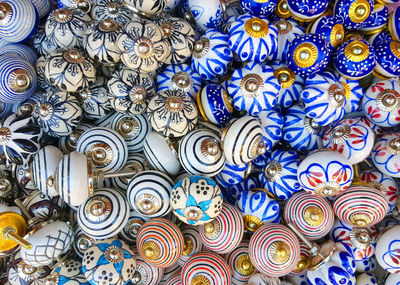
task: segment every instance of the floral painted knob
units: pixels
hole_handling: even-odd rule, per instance
[[[384,80],[376,82],[369,87],[364,94],[362,101],[362,108],[366,117],[370,120],[375,124],[379,126],[386,127],[391,127],[396,126],[400,124],[400,115],[398,111],[400,107],[400,84],[398,80]]]
[[[179,90],[185,93],[190,96],[194,100],[196,100],[197,94],[200,90],[202,85],[202,80],[198,73],[192,70],[190,66],[186,64],[181,64],[177,65],[170,65],[166,66],[163,72],[157,75],[157,91],[172,90]]]
[[[274,150],[271,154],[267,160],[264,168],[262,172],[258,175],[259,180],[267,191],[271,193],[275,196],[282,200],[286,200],[290,198],[294,193],[301,190],[300,184],[298,183],[297,176],[297,172],[300,162],[299,156],[296,152],[292,151],[288,151]]]
[[[304,3],[294,0],[287,0],[288,9],[296,19],[307,22],[311,21],[317,18],[323,14],[327,8],[329,3],[329,1],[328,0],[318,1],[311,1]]]
[[[121,283],[125,284],[126,283],[133,278],[136,267],[136,262],[133,251],[122,240],[114,239],[105,239],[107,240],[97,242],[87,250],[82,260],[82,271],[84,274],[86,279],[92,284],[103,282],[107,279],[107,283],[111,285],[117,285]]]
[[[284,216],[285,222],[294,224],[305,237],[310,240],[318,240],[324,237],[326,234],[330,232],[334,222],[334,213],[330,204],[325,198],[314,195],[305,192],[301,192],[293,195],[287,202],[285,206]]]
[[[240,5],[244,12],[256,16],[260,16],[260,15],[264,16],[268,16],[274,12],[276,4],[277,4],[277,0],[258,1],[256,0],[240,0]]]
[[[177,90],[174,91],[170,90],[160,92],[150,100],[147,110],[149,120],[154,130],[161,133],[165,136],[172,137],[181,137],[185,135],[194,128],[197,121],[198,112],[195,103],[189,96],[182,92]]]
[[[311,33],[318,34],[322,35],[326,40],[330,49],[330,50],[334,50],[343,43],[345,37],[344,32],[344,28],[339,18],[335,17],[331,15],[324,15],[319,17],[315,22],[311,24],[310,31]]]
[[[171,193],[171,205],[173,209],[173,213],[183,222],[190,225],[198,225],[205,224],[212,221],[214,219],[220,214],[223,206],[222,194],[220,188],[212,179],[201,176],[189,176],[182,179],[176,184],[175,184]]]
[[[282,225],[276,224],[268,224],[257,230],[252,236],[249,245],[249,255],[252,262],[259,272],[271,277],[278,277],[286,275],[294,269],[300,256],[300,244],[295,234],[288,228]]]
[[[281,217],[280,216],[280,206],[278,202],[272,198],[265,192],[259,189],[255,189],[251,190],[245,190],[239,194],[236,201],[236,205],[241,212],[244,220],[244,225],[247,232],[251,234],[255,232],[265,224],[279,222]]]
[[[220,285],[231,284],[231,273],[228,265],[224,259],[218,255],[210,252],[199,252],[188,259],[182,268],[181,277],[182,285],[207,285],[205,284]]]
[[[223,14],[224,10],[223,9],[223,2],[216,0],[211,0],[207,2],[207,4],[200,0],[187,0],[187,9],[189,12],[189,18],[194,21],[198,29],[203,32],[207,31],[207,29],[215,29],[219,28],[222,23],[224,19]]]
[[[165,33],[159,26],[149,20],[143,19],[134,19],[124,26],[120,34],[117,39],[117,45],[121,54],[121,60],[128,68],[146,73],[151,72],[156,70],[164,60],[168,57],[171,52],[171,48],[168,42],[164,39]],[[144,3],[144,1],[135,1],[135,3]],[[163,1],[159,1],[161,4]]]
[[[90,237],[96,239],[101,239],[99,240],[110,238],[116,236],[124,228],[128,221],[129,206],[126,198],[118,191],[112,189],[104,188],[96,191],[95,195],[91,197],[83,204],[79,206],[77,217],[78,224],[84,233]]]
[[[367,285],[374,284],[378,284],[378,278],[374,275],[371,273],[363,273],[359,275],[356,280],[357,283],[355,284]],[[389,284],[391,283],[386,283]],[[394,282],[393,284],[395,284]]]
[[[336,196],[338,194],[346,190],[350,185],[353,179],[353,170],[351,164],[344,156],[337,152],[329,150],[319,150],[310,154],[300,163],[297,174],[299,182],[305,191],[311,194],[315,194],[322,197]]]
[[[233,97],[233,102],[236,109],[240,111],[246,111],[251,115],[256,115],[262,111],[268,109],[272,109],[277,103],[276,95],[280,90],[280,84],[278,80],[274,75],[274,70],[269,66],[262,66],[254,61],[247,64],[244,68],[235,70],[229,82],[228,89],[229,94]]]
[[[173,185],[173,181],[168,176],[161,172],[150,170],[144,171],[137,174],[130,180],[127,186],[127,194],[128,200],[132,208],[140,214],[146,217],[152,218],[164,216],[171,211],[170,202],[170,195]]]
[[[347,245],[350,249],[354,256],[355,261],[361,261],[369,258],[375,254],[376,241],[377,233],[377,229],[375,226],[365,227],[359,227],[348,224],[341,221],[337,219],[334,224],[332,230],[331,235],[333,242],[340,242]]]
[[[46,77],[49,82],[57,87],[62,91],[67,92],[79,92],[83,90],[88,89],[91,84],[95,83],[96,79],[96,71],[92,59],[86,58],[82,52],[76,49],[67,49],[65,50],[57,50],[49,55],[45,62],[44,72]]]
[[[355,226],[362,227],[371,226],[376,224],[382,220],[388,212],[389,206],[382,192],[370,186],[362,185],[356,185],[350,187],[344,192],[336,197],[333,204],[333,208],[336,215],[341,221]]]
[[[32,155],[39,151],[40,147],[39,141],[42,136],[42,130],[38,125],[34,124],[32,117],[19,117],[15,114],[11,114],[10,116],[4,118],[0,123],[0,148],[6,159],[6,163],[8,164],[27,165]]]
[[[377,169],[382,173],[395,178],[399,178],[400,176],[400,133],[390,133],[381,137],[375,144],[372,151],[372,160]]]
[[[367,41],[363,40],[354,39],[344,43],[338,47],[333,60],[335,68],[340,74],[347,78],[356,80],[364,77],[370,74],[374,69],[376,65],[376,55],[375,48],[370,45]]]
[[[242,240],[244,231],[244,224],[242,216],[240,211],[236,207],[229,204],[225,202],[223,206],[220,214],[212,221],[200,226],[200,233],[202,241],[205,247],[210,250],[219,254],[226,254],[230,252],[236,248]]]
[[[400,8],[397,7],[390,15],[388,22],[388,28],[390,32],[391,38],[392,39],[398,41],[400,41],[400,26],[398,20],[400,17]],[[387,0],[389,1],[391,0]]]
[[[156,92],[153,79],[146,73],[136,71],[126,68],[122,68],[114,73],[111,78],[107,83],[107,85],[109,92],[109,100],[112,107],[114,109],[118,112],[131,115],[142,114],[146,109],[148,100],[155,95]]]
[[[222,147],[220,138],[212,132],[204,129],[198,129],[187,133],[180,142],[178,151],[180,163],[188,173],[194,175],[201,175],[209,177],[212,177],[218,174],[224,166],[225,162],[225,156]]]
[[[146,1],[128,0],[122,0],[126,3],[123,3],[136,14],[139,16],[143,16],[147,18],[152,18],[159,14],[163,12],[166,7],[167,0],[163,0],[159,1],[155,0]]]
[[[68,48],[79,47],[82,45],[82,41],[83,37],[91,22],[91,18],[85,12],[80,9],[66,8],[62,8],[52,11],[46,21],[45,26],[46,37],[50,39],[53,44],[60,48]]]
[[[395,226],[387,231],[383,233],[380,237],[377,242],[376,251],[375,255],[380,266],[387,271],[393,274],[397,274],[400,272],[400,268],[399,264],[400,256],[399,254],[400,246],[397,233],[400,228],[400,226]]]
[[[128,284],[139,285],[155,285],[160,284],[161,280],[163,276],[164,269],[162,268],[152,266],[147,263],[142,257],[138,256],[136,256],[136,270],[133,276],[133,277]]]
[[[376,53],[376,64],[375,71],[379,77],[388,78],[396,77],[400,75],[400,43],[395,41],[382,41],[374,45]]]
[[[179,228],[171,222],[165,219],[156,218],[148,221],[140,228],[137,238],[137,247],[139,255],[151,266],[165,268],[171,266],[177,262],[183,251],[184,243],[182,234]]]
[[[52,270],[52,272],[43,280],[51,284],[60,285],[64,282],[67,284],[70,282],[72,283],[76,283],[80,285],[88,285],[90,284],[86,279],[84,275],[81,271],[82,262],[80,260],[73,258],[69,258]]]
[[[100,119],[104,117],[108,114],[112,112],[112,108],[108,96],[108,91],[106,86],[101,85],[96,83],[88,89],[76,94],[76,97],[80,103],[82,108],[84,117],[95,120]]]
[[[95,4],[91,11],[91,15],[93,19],[100,22],[107,19],[111,19],[112,21],[120,23],[125,24],[130,21],[133,17],[133,12],[129,8],[125,6],[123,0],[98,0]]]
[[[194,47],[192,55],[191,64],[192,69],[198,73],[203,80],[210,80],[225,74],[228,70],[228,66],[233,60],[233,54],[229,46],[229,36],[220,32],[215,29],[210,29],[205,33],[194,43]]]
[[[334,16],[338,17],[338,18],[342,19],[343,25],[346,29],[351,30],[356,30],[362,27],[364,23],[369,17],[373,9],[374,5],[373,0],[337,0],[334,5],[333,12]]]
[[[296,37],[290,44],[288,50],[288,56],[287,60],[288,66],[294,73],[299,75],[303,77],[306,77],[314,73],[322,71],[326,68],[330,59],[330,49],[326,41],[321,35],[317,34],[306,34]]]
[[[51,270],[48,266],[38,267],[33,267],[25,263],[21,258],[20,254],[17,253],[9,259],[7,265],[7,271],[6,275],[11,282],[5,282],[8,280],[6,279],[4,284],[15,284],[20,285],[29,283],[33,284],[40,280],[40,282],[43,282],[45,277],[46,277],[50,274]],[[84,284],[87,285],[89,284]]]
[[[37,222],[37,221],[44,222],[51,220],[53,218],[64,214],[67,204],[58,196],[54,197],[50,197],[37,190],[34,190],[27,196],[25,198],[22,202],[24,207],[29,212],[29,218],[28,223],[33,224]]]
[[[183,237],[184,239],[184,248],[181,256],[178,261],[179,266],[183,266],[189,258],[195,254],[204,250],[204,246],[201,238],[200,231],[200,227],[193,226],[187,225],[183,225],[181,228]]]

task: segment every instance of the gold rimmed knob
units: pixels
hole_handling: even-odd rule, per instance
[[[318,226],[322,224],[325,218],[325,216],[321,208],[317,206],[307,206],[304,211],[303,217],[307,224],[308,224],[311,226]]]
[[[255,268],[251,261],[251,260],[248,254],[243,254],[237,258],[235,265],[236,270],[242,275],[244,276],[248,276],[254,273],[255,272]]]
[[[206,277],[202,275],[198,275],[194,277],[191,281],[190,285],[209,285],[211,284],[210,280]]]
[[[271,258],[276,262],[281,264],[287,262],[290,257],[291,252],[290,249],[289,245],[286,243],[281,241],[277,241],[273,243],[272,244],[270,248]]]
[[[269,26],[267,22],[259,18],[255,17],[252,18],[248,20],[247,20],[244,26],[245,32],[252,37],[259,38],[261,38],[267,35],[269,30]]]
[[[161,254],[160,248],[159,247],[155,242],[151,241],[148,241],[143,244],[142,249],[143,254],[147,259],[152,260],[156,260],[160,258]]]

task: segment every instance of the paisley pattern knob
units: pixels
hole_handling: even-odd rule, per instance
[[[288,228],[282,225],[276,224],[267,224],[255,232],[250,239],[249,248],[249,256],[254,266],[262,273],[272,277],[278,277],[283,276],[292,271],[295,267],[300,255],[300,244],[295,234]]]
[[[184,242],[182,234],[178,227],[168,220],[159,218],[148,220],[140,229],[137,238],[137,247],[139,255],[149,264],[155,267],[159,267],[163,268],[171,266],[177,262],[183,251]]]

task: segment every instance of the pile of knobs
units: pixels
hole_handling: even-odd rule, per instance
[[[342,285],[400,284],[400,5],[395,0],[0,0],[0,284],[23,285]]]

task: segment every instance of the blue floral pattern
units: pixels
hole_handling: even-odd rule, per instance
[[[261,111],[257,116],[259,121],[262,128],[262,132],[263,140],[267,150],[268,151],[272,150],[274,146],[281,138],[283,134],[282,129],[284,124],[284,120],[281,114],[274,110],[267,111]]]
[[[246,13],[250,13],[251,15],[258,16],[262,15],[263,16],[267,16],[273,13],[274,12],[278,1],[276,0],[259,1],[255,0],[240,0],[240,5],[244,12]]]
[[[337,0],[334,5],[333,14],[340,20],[344,27],[348,30],[357,30],[361,28],[365,25],[365,21],[359,21],[353,22],[349,14],[350,7],[358,0]],[[367,12],[369,12],[368,16],[369,16],[374,6],[374,1],[372,0],[367,0],[368,8]],[[369,19],[367,17],[365,20]]]
[[[300,19],[302,19],[306,21],[310,21],[313,19],[317,18],[323,13],[324,13],[328,6],[329,2],[328,0],[304,0],[300,1],[296,0],[287,0],[287,4],[290,11],[294,16]]]

